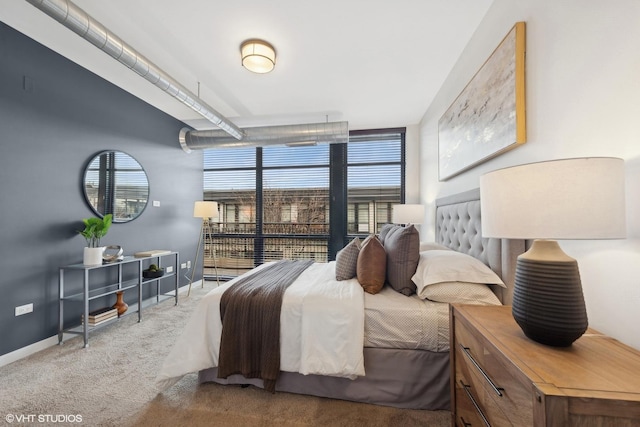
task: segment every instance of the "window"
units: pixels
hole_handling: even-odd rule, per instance
[[[256,148],[245,148],[208,150],[204,150],[204,200],[218,201],[219,216],[218,223],[213,225],[213,236],[204,236],[206,242],[211,242],[205,247],[204,260],[205,275],[211,275],[213,268],[213,258],[214,252],[220,275],[234,275],[255,267],[256,203],[257,198],[256,185],[256,169],[257,155]]]
[[[404,129],[400,130],[370,131],[353,132],[350,137],[347,149],[347,180],[348,220],[347,229],[349,235],[365,235],[379,232],[382,225],[391,222],[391,216],[392,204],[404,203]]]
[[[391,204],[403,202],[404,196],[404,128],[387,131],[353,132],[346,147],[326,145],[291,147],[274,146],[261,148],[211,149],[204,151],[204,199],[218,202],[220,213],[218,224],[214,224],[211,244],[204,247],[215,248],[219,274],[234,276],[268,260],[304,258],[323,262],[333,258],[336,252],[348,239],[347,235],[365,235],[378,231],[381,225],[391,220]],[[212,254],[205,252],[205,276],[213,273]]]
[[[327,247],[329,228],[329,145],[290,147],[275,146],[263,148],[262,181],[263,255],[263,261],[275,259],[311,259],[327,262]]]

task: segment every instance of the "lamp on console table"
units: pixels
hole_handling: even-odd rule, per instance
[[[195,272],[198,259],[200,254],[200,250],[204,243],[203,237],[206,231],[208,237],[211,233],[211,218],[218,218],[218,204],[214,201],[196,201],[194,205],[194,218],[201,218],[202,221],[194,265],[189,285],[188,295],[190,294],[191,286],[193,282]],[[219,287],[219,277],[217,269],[216,255],[214,247],[209,249],[213,252],[213,258],[217,281]],[[203,252],[203,261],[202,272],[203,270],[202,286],[204,286],[204,249]]]
[[[515,239],[534,239],[531,248],[517,258],[512,312],[514,318],[527,337],[542,344],[561,347],[569,346],[587,330],[588,321],[577,261],[563,252],[555,239],[605,239],[624,238],[626,233],[625,214],[624,160],[616,158],[595,157],[554,160],[511,167],[487,173],[480,178],[482,224],[483,237]]]
[[[423,205],[419,204],[397,204],[392,206],[392,223],[397,224],[422,224],[424,218],[425,210]]]

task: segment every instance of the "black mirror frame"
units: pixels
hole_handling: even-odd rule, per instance
[[[113,213],[113,223],[126,223],[132,221],[142,215],[149,203],[150,186],[148,176],[145,170],[139,161],[129,154],[119,150],[104,150],[93,155],[84,166],[81,184],[84,198],[87,204],[94,213],[100,217],[104,217],[105,213]],[[90,166],[95,160],[96,158],[109,153],[120,153],[126,155],[132,160],[136,162],[140,169],[144,174],[146,181],[147,196],[145,204],[136,215],[130,218],[126,218],[116,217],[114,210],[114,206],[111,207],[109,212],[100,212],[99,208],[92,203],[87,191],[87,174],[89,171]]]

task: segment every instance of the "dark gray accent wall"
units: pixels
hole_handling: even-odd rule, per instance
[[[82,228],[81,219],[93,215],[83,196],[81,181],[85,164],[98,152],[108,149],[121,150],[136,158],[146,170],[150,185],[150,200],[160,201],[160,208],[150,203],[140,217],[126,224],[114,224],[102,243],[122,245],[126,254],[149,249],[167,249],[179,251],[182,261],[194,260],[200,223],[192,217],[194,200],[202,199],[202,152],[184,153],[178,142],[178,131],[185,125],[0,22],[0,325],[0,354],[4,354],[56,335],[58,318],[58,270],[60,266],[81,262],[85,241],[76,231]],[[14,316],[14,307],[33,302],[34,312],[19,317]],[[181,286],[188,284],[188,270],[180,270]],[[201,279],[201,273],[196,272],[195,280]],[[141,78],[139,84],[149,84]]]

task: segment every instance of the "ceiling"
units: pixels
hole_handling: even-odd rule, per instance
[[[205,0],[74,0],[75,4],[219,112],[241,127],[348,120],[350,129],[365,129],[403,126],[418,123],[491,4],[493,0]],[[2,0],[0,20],[37,41],[174,117],[198,129],[214,129],[214,125],[63,26],[24,0]],[[239,45],[248,38],[261,38],[273,44],[277,52],[276,69],[268,74],[254,74],[241,67]]]

